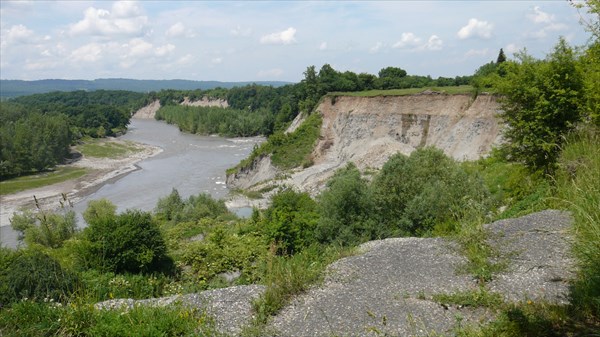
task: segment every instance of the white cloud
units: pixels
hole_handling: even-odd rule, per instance
[[[96,62],[102,58],[102,52],[105,47],[98,43],[90,43],[80,47],[73,51],[70,56],[71,60],[78,62],[80,61],[87,62]]]
[[[176,37],[183,36],[185,33],[185,26],[180,22],[178,22],[174,24],[166,31],[165,35],[169,37]]]
[[[539,6],[535,6],[532,10],[527,16],[529,20],[537,25],[543,25],[543,27],[536,31],[525,34],[528,37],[536,39],[542,39],[547,37],[549,32],[553,32],[567,30],[568,28],[567,24],[560,23],[555,21],[555,16],[542,11]]]
[[[236,26],[236,27],[230,30],[231,35],[238,37],[246,37],[251,35],[252,33],[252,29],[250,28],[244,28],[239,25]]]
[[[428,40],[428,41],[423,47],[424,49],[429,50],[435,51],[436,50],[441,50],[443,46],[443,41],[436,35],[432,35]]]
[[[126,57],[131,57],[135,58],[147,56],[152,54],[153,46],[152,44],[140,38],[135,38],[131,40],[126,44],[122,46],[130,51],[126,55]]]
[[[328,46],[327,42],[322,42],[319,46],[319,50],[323,51],[327,49],[328,47]]]
[[[35,33],[24,25],[20,24],[18,25],[14,25],[7,30],[3,30],[1,38],[2,38],[2,45],[10,43],[29,43],[34,34]]]
[[[369,52],[372,54],[374,54],[378,52],[383,46],[383,43],[381,42],[377,42],[374,46],[370,48]]]
[[[291,27],[281,32],[277,32],[260,37],[260,44],[280,44],[287,45],[296,42],[295,35],[297,31],[295,28]]]
[[[148,20],[147,16],[142,15],[142,12],[135,2],[125,1],[113,3],[112,12],[104,9],[98,9],[90,7],[84,11],[84,18],[76,23],[70,26],[70,33],[73,35],[99,35],[103,36],[110,35],[126,35],[130,36],[141,35],[148,24]]]
[[[190,54],[186,54],[186,55],[182,57],[177,60],[177,64],[182,65],[188,64],[193,60],[193,56]]]
[[[487,48],[483,49],[472,49],[468,50],[465,54],[466,57],[483,56],[485,56],[489,54],[489,49]]]
[[[221,64],[223,61],[222,57],[216,57],[214,58],[210,61],[214,64]]]
[[[544,23],[550,23],[554,21],[554,15],[552,15],[542,11],[539,6],[535,6],[532,11],[532,13],[527,14],[527,17],[533,22],[537,24]]]
[[[256,75],[260,78],[270,78],[279,77],[283,74],[283,70],[278,68],[273,68],[275,69],[263,70],[259,71]]]
[[[158,56],[164,56],[171,53],[176,47],[172,44],[167,44],[156,48],[155,50],[155,54]]]
[[[416,46],[420,44],[421,43],[421,39],[416,36],[411,32],[403,32],[401,36],[401,39],[393,45],[393,48],[401,48],[411,46]]]
[[[465,39],[473,37],[477,37],[487,39],[491,38],[492,34],[493,25],[485,21],[481,21],[475,18],[471,18],[466,26],[463,27],[458,31],[457,36],[461,39]]]
[[[516,44],[512,43],[510,44],[508,44],[503,50],[508,54],[513,54],[519,51],[520,49]]]

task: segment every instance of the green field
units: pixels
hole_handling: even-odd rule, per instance
[[[26,190],[54,184],[69,180],[78,178],[84,175],[88,172],[85,168],[62,167],[48,172],[38,173],[6,180],[0,181],[0,195],[10,194]]]
[[[105,158],[115,158],[122,157],[128,153],[137,151],[138,147],[132,142],[118,143],[120,142],[108,142],[100,140],[87,139],[84,144],[79,145],[75,147],[77,151],[81,152],[84,156],[88,157]]]
[[[474,91],[474,87],[467,85],[462,86],[434,87],[412,88],[403,89],[381,90],[373,90],[354,92],[332,92],[326,95],[329,96],[341,96],[364,97],[389,96],[402,96],[418,94],[428,90],[438,92],[445,94],[472,94]]]

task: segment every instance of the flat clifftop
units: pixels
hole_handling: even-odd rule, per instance
[[[444,151],[447,155],[459,160],[475,160],[489,153],[493,145],[501,142],[501,125],[497,117],[500,107],[495,96],[483,94],[474,98],[470,95],[460,94],[449,95],[429,92],[419,94],[404,96],[387,96],[365,97],[343,96],[326,96],[315,110],[323,116],[320,137],[311,155],[313,166],[304,169],[293,171],[284,184],[295,186],[301,190],[317,193],[335,170],[352,161],[360,170],[371,168],[379,169],[393,155],[399,152],[407,155],[419,147],[434,146]],[[268,157],[265,157],[251,169],[228,178],[228,186],[245,189],[275,178],[281,172],[272,166]]]

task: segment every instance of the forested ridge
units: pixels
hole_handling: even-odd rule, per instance
[[[99,137],[112,136],[125,132],[131,116],[134,111],[146,104],[148,95],[125,91],[107,91],[102,90],[91,92],[80,91],[68,92],[56,92],[21,97],[0,103],[0,177],[9,177],[47,169],[63,162],[69,153],[69,147],[83,137]]]

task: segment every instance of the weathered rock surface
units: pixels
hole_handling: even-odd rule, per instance
[[[216,327],[219,332],[229,335],[239,335],[245,325],[249,323],[253,316],[251,305],[252,301],[260,296],[265,290],[265,286],[255,285],[238,286],[220,289],[210,290],[199,293],[172,296],[168,297],[139,300],[127,299],[119,299],[107,301],[95,304],[97,309],[130,309],[137,305],[165,306],[174,304],[178,304],[192,307],[204,310],[215,319]]]
[[[328,275],[323,285],[313,288],[296,299],[271,321],[270,325],[276,336],[370,336],[386,334],[392,336],[451,335],[459,316],[464,324],[476,324],[488,321],[494,314],[484,309],[441,305],[431,300],[431,295],[436,294],[478,289],[475,281],[468,275],[458,273],[456,268],[466,260],[456,251],[456,245],[446,239],[418,238],[397,238],[370,242],[361,246],[362,253],[357,256],[341,259],[330,266]],[[509,257],[508,269],[487,285],[489,291],[498,292],[508,301],[520,301],[542,299],[555,303],[564,303],[568,291],[566,282],[573,274],[574,263],[569,254],[569,238],[566,232],[572,221],[567,213],[549,210],[514,219],[503,220],[487,225],[491,235],[490,244]]]
[[[542,212],[534,213],[520,218],[497,221],[485,227],[491,232],[490,245],[509,258],[509,264],[507,270],[498,275],[488,284],[489,290],[503,294],[507,301],[538,300],[547,300],[554,303],[566,303],[568,299],[568,282],[575,274],[575,262],[570,253],[570,235],[569,231],[572,220],[569,213],[555,210],[547,210]]]
[[[441,304],[432,300],[432,295],[480,289],[478,283],[470,276],[457,271],[467,259],[459,253],[457,244],[446,238],[393,238],[368,242],[359,247],[359,254],[339,260],[329,266],[324,283],[313,287],[296,298],[270,321],[267,331],[274,336],[408,336],[451,335],[459,320],[462,325],[485,323],[494,317],[491,310]],[[497,249],[508,261],[508,268],[486,285],[488,291],[499,293],[508,301],[544,300],[554,303],[564,303],[568,295],[567,281],[573,276],[575,265],[569,250],[570,237],[568,232],[572,219],[567,212],[548,210],[513,219],[502,220],[484,226],[490,233],[489,244]],[[252,318],[251,301],[264,293],[264,286],[240,286],[192,294],[137,301],[131,299],[107,301],[97,304],[98,308],[132,307],[137,304],[166,305],[177,303],[205,309],[215,317],[219,331],[231,335],[239,335],[243,327]]]
[[[378,330],[381,334],[404,335],[425,335],[432,331],[444,333],[450,330],[456,322],[456,314],[471,316],[471,312],[462,312],[455,308],[445,308],[439,304],[428,300],[433,293],[449,293],[476,288],[476,283],[470,276],[456,274],[455,269],[466,260],[457,253],[455,245],[446,239],[418,238],[396,238],[369,242],[359,247],[364,253],[360,255],[342,259],[331,265],[324,284],[299,297],[273,320],[272,325],[279,336],[367,336]]]

